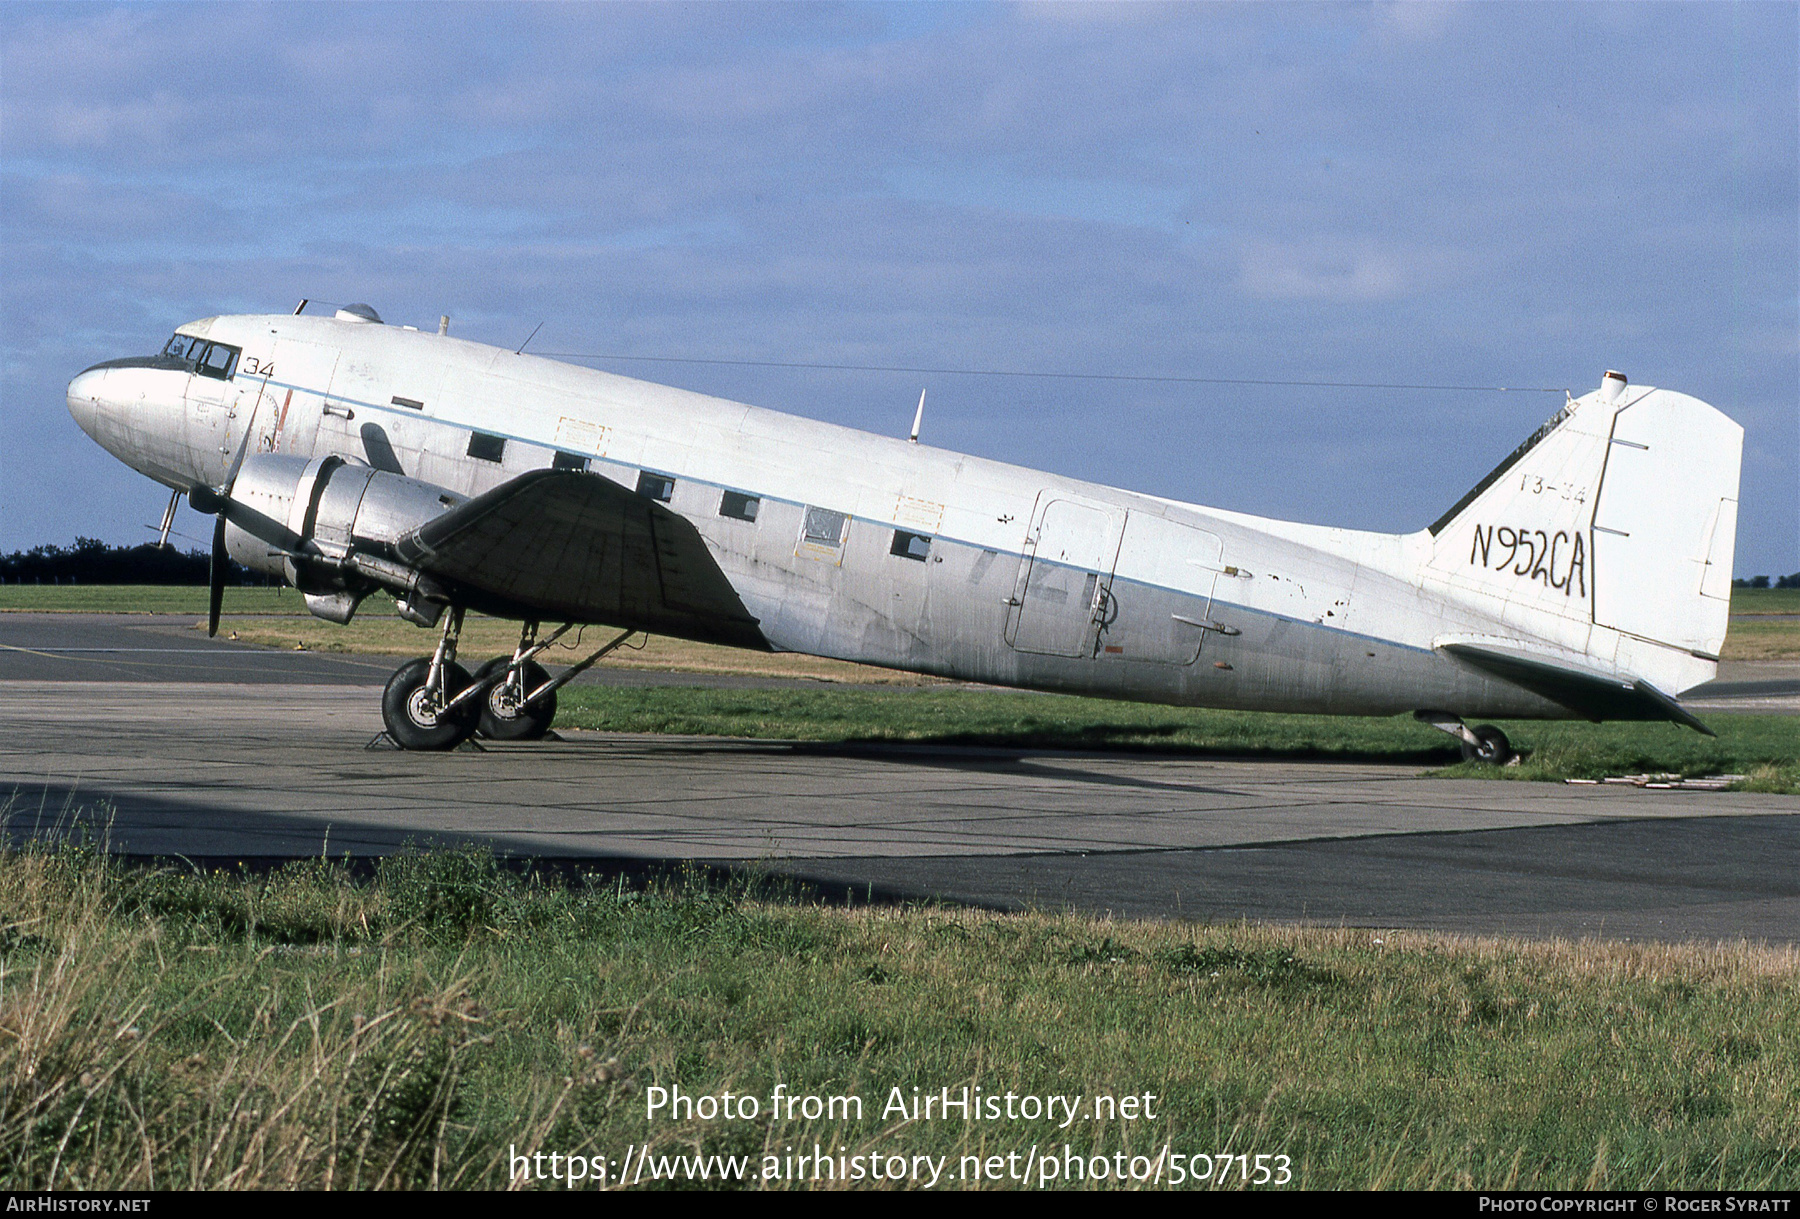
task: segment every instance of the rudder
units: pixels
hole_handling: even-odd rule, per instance
[[[1727,631],[1738,500],[1743,428],[1710,405],[1681,393],[1654,389],[1616,411],[1593,524],[1595,577],[1594,618],[1596,624],[1716,661]]]

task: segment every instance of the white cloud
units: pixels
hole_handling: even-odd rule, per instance
[[[1383,36],[1405,43],[1435,42],[1444,39],[1459,21],[1466,3],[1429,2],[1425,0],[1389,0],[1374,7],[1374,16],[1377,30]]]
[[[1415,293],[1439,280],[1448,258],[1385,247],[1366,237],[1340,240],[1320,239],[1298,242],[1247,240],[1240,251],[1238,284],[1246,293],[1265,300],[1308,300],[1324,302],[1367,302],[1395,300]]]

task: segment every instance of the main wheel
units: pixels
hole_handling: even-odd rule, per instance
[[[519,706],[519,693],[502,680],[491,687],[480,701],[479,730],[484,737],[496,740],[539,740],[548,732],[555,715],[557,700],[555,691],[527,707]],[[527,693],[549,680],[547,672],[534,661],[526,661],[522,668],[523,685]],[[510,665],[511,657],[499,657],[484,664],[476,673],[477,682],[504,670]]]
[[[1472,730],[1478,742],[1472,744],[1465,740],[1461,746],[1464,761],[1480,761],[1501,766],[1513,757],[1513,753],[1508,738],[1500,729],[1491,725],[1482,725]]]
[[[480,710],[475,699],[445,714],[441,706],[467,688],[472,680],[466,670],[453,662],[444,667],[442,701],[428,697],[425,687],[431,667],[431,658],[418,658],[400,667],[388,681],[382,700],[383,718],[388,732],[401,747],[410,750],[448,750],[466,740],[475,730]]]

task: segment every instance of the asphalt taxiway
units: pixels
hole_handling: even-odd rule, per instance
[[[600,867],[747,862],[862,898],[928,896],[1000,906],[1069,906],[1130,916],[1297,921],[1489,933],[1800,942],[1800,797],[1426,779],[1407,766],[906,746],[839,748],[784,743],[564,732],[560,740],[433,755],[364,748],[381,730],[377,691],[395,663],[381,658],[282,652],[204,640],[185,617],[0,614],[0,710],[11,730],[0,744],[0,795],[13,836],[91,829],[124,853],[217,859],[380,854],[409,843],[479,841],[511,854],[587,860]],[[1696,703],[1768,711],[1800,704],[1800,665],[1728,673]],[[601,670],[595,681],[767,685],[773,680]]]

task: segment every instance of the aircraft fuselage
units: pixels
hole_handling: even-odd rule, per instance
[[[84,373],[69,386],[69,408],[84,429],[123,461],[172,488],[218,484],[249,426],[252,451],[315,457],[331,453],[471,497],[552,464],[581,466],[661,503],[694,525],[771,648],[999,685],[1210,707],[1376,716],[1439,707],[1465,716],[1568,717],[1569,708],[1462,662],[1439,647],[1446,638],[1527,640],[1568,654],[1593,655],[1609,629],[1594,622],[1592,512],[1509,584],[1494,585],[1490,559],[1469,542],[1282,523],[1131,492],[819,422],[428,332],[338,318],[271,315],[207,318],[178,330],[217,353],[213,369],[156,360],[115,361]],[[1619,634],[1606,654],[1618,663],[1651,648],[1677,691],[1713,676],[1709,657]],[[1510,587],[1526,586],[1556,612],[1526,616]]]

